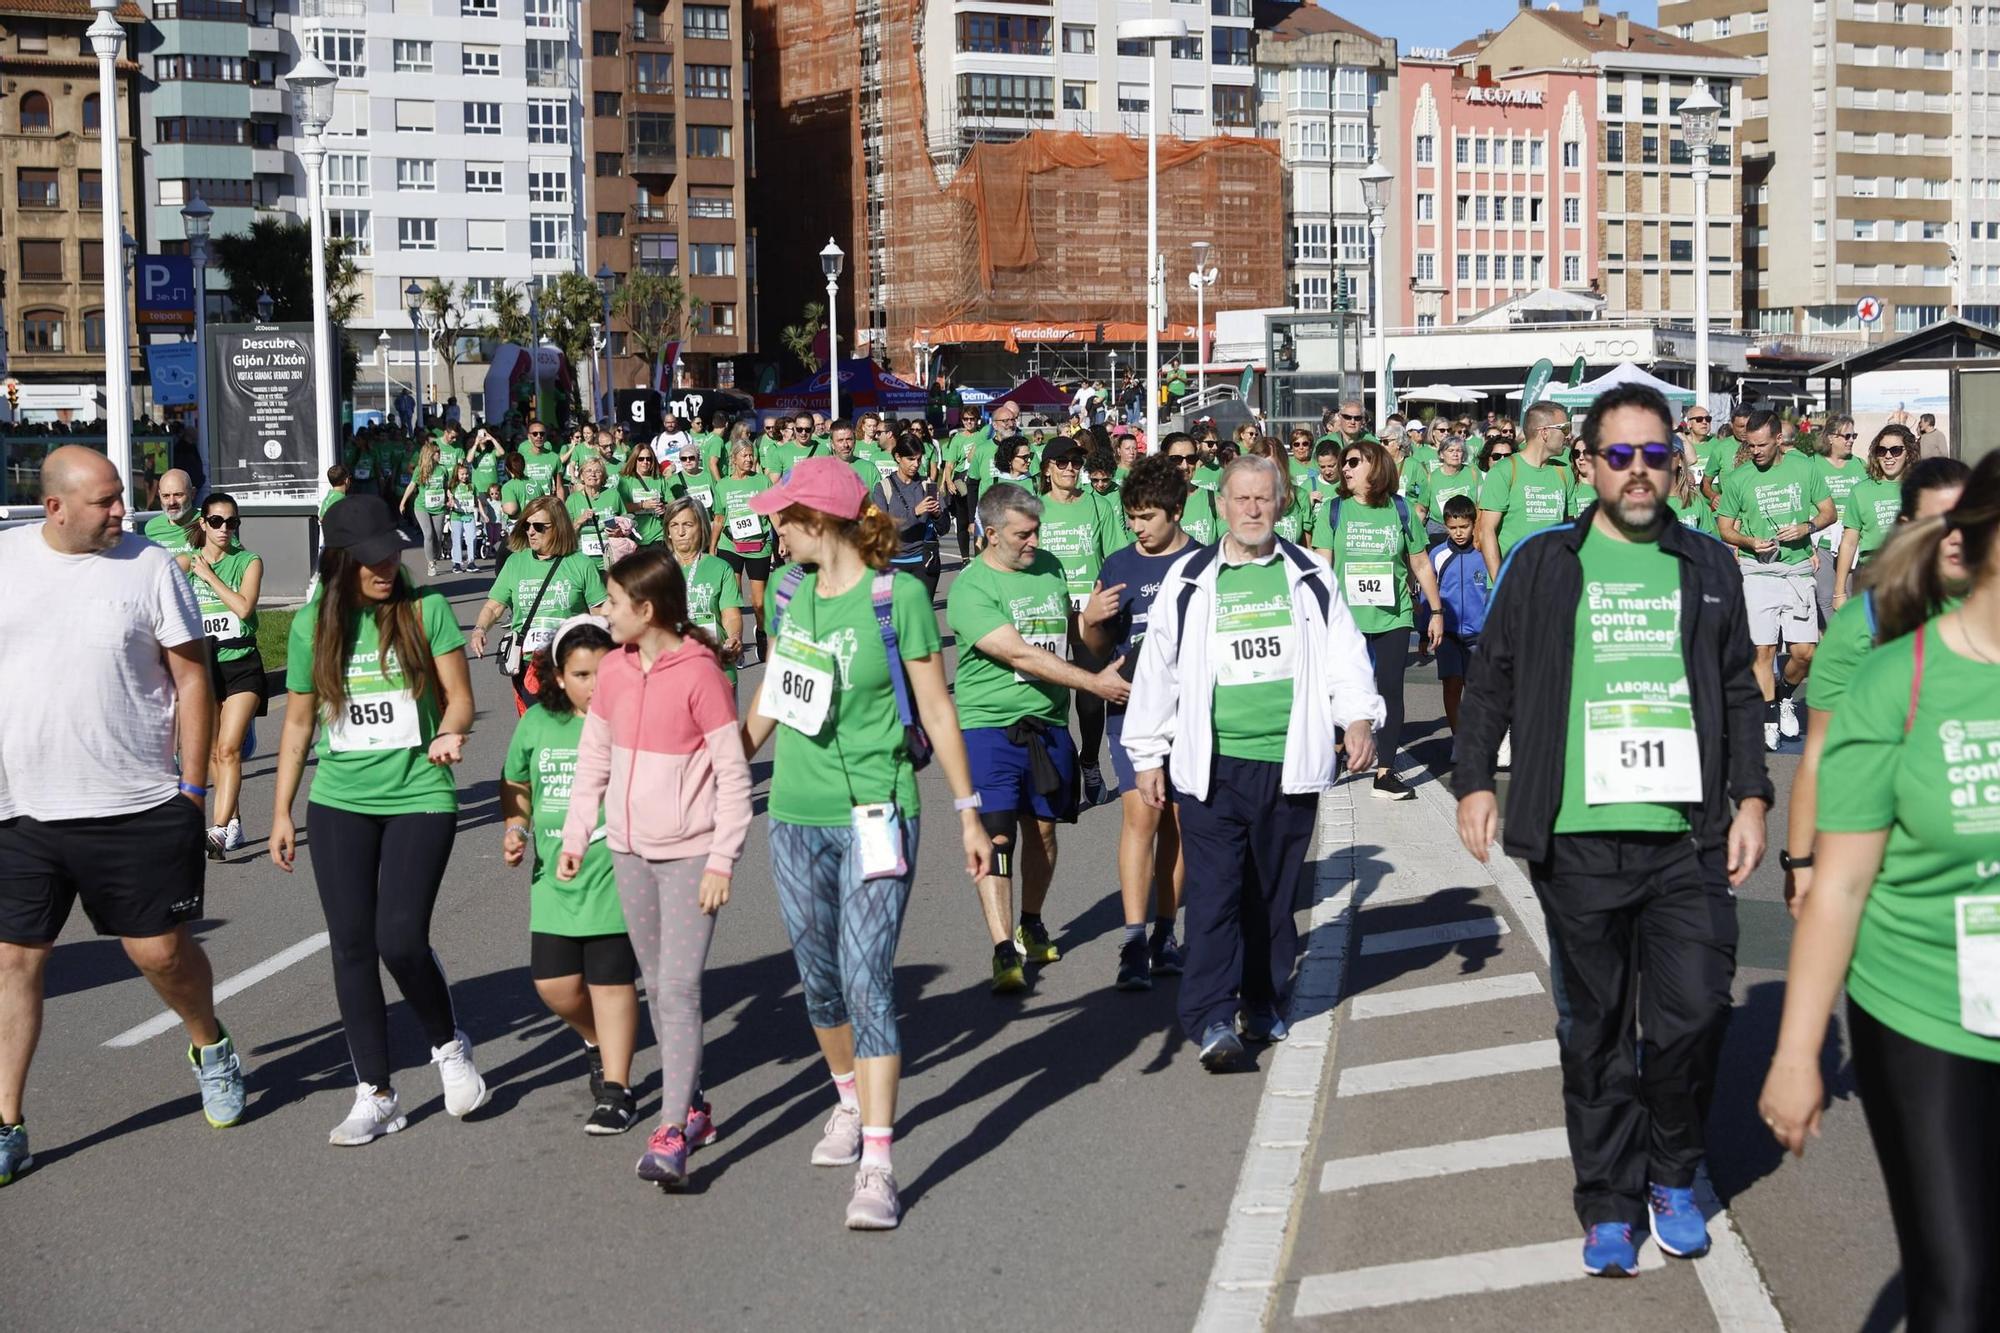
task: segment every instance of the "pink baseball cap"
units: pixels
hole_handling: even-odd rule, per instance
[[[751,498],[750,508],[760,515],[773,515],[791,505],[798,504],[838,519],[853,520],[859,517],[868,490],[848,463],[829,455],[809,458],[795,464],[781,483]]]

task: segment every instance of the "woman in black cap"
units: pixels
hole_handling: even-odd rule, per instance
[[[307,807],[314,876],[331,940],[336,995],[359,1086],[352,1110],[329,1137],[336,1146],[363,1145],[406,1124],[391,1077],[380,966],[386,966],[422,1026],[443,1083],[446,1111],[461,1117],[486,1102],[487,1090],[472,1061],[472,1043],[458,1028],[445,977],[429,938],[431,917],[454,841],[459,799],[451,766],[459,763],[475,711],[462,634],[443,595],[414,586],[401,564],[402,537],[382,499],[361,494],[331,508],[324,518],[319,597],[300,610],[291,626],[287,672],[288,703],[276,770],[277,788],[270,844],[272,859],[290,874],[297,837],[291,813],[316,725],[319,729],[318,763]]]

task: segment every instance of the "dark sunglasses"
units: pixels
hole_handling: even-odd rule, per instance
[[[218,515],[208,515],[203,517],[203,522],[211,529],[219,530],[226,529],[232,531],[239,530],[241,525],[240,517],[225,517]]]
[[[1685,419],[1690,423],[1708,424],[1713,419],[1707,415],[1690,415]]]
[[[541,431],[529,431],[528,438],[537,440],[545,438],[545,433]]]
[[[1858,432],[1830,432],[1831,438],[1839,438],[1851,441],[1858,439]]]
[[[1490,462],[1502,461],[1513,456],[1515,452],[1511,449],[1496,449],[1488,451],[1487,457]]]
[[[549,522],[534,522],[530,521],[525,525],[527,531],[533,533],[549,531],[553,525]]]
[[[1874,451],[1875,456],[1879,458],[1899,458],[1904,456],[1906,452],[1906,446],[1900,445],[1887,445],[1877,446]]]
[[[1196,465],[1197,460],[1195,454],[1172,454],[1168,455],[1177,465],[1192,467]]]
[[[1363,465],[1366,460],[1362,457],[1357,455],[1343,458],[1340,465],[1344,469],[1358,467]]]
[[[1365,417],[1361,415],[1342,412],[1338,414],[1338,419],[1345,421],[1360,422],[1365,421]]]
[[[1624,472],[1632,467],[1635,459],[1642,457],[1646,467],[1651,470],[1667,471],[1674,457],[1674,451],[1669,444],[1658,442],[1649,442],[1642,445],[1622,443],[1602,445],[1590,452],[1612,472]]]

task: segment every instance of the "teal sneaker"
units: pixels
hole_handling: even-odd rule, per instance
[[[241,1065],[229,1034],[218,1025],[221,1035],[216,1043],[203,1047],[189,1046],[188,1056],[199,1085],[205,1118],[213,1128],[231,1127],[240,1120],[245,1110],[246,1097]]]
[[[7,1185],[33,1165],[33,1160],[24,1123],[10,1125],[0,1125],[0,1187]]]

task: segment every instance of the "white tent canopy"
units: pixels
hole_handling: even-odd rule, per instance
[[[1573,387],[1551,387],[1544,395],[1545,399],[1554,401],[1566,407],[1585,407],[1606,391],[1628,385],[1643,385],[1659,392],[1673,405],[1683,407],[1692,404],[1695,396],[1693,392],[1663,380],[1641,369],[1631,362],[1624,362],[1602,375]]]
[[[1481,402],[1486,395],[1451,385],[1438,383],[1397,392],[1398,402],[1465,404]]]

